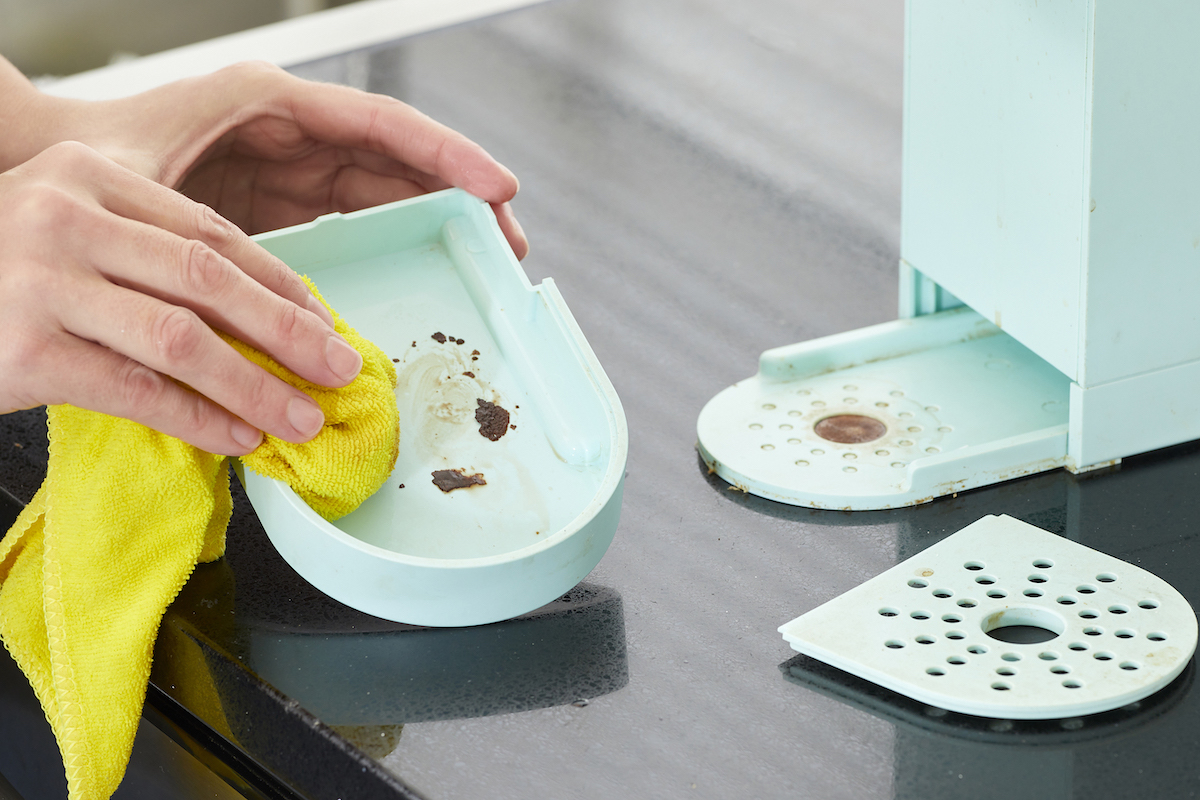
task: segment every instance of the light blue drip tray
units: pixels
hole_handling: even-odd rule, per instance
[[[943,495],[1066,465],[1070,382],[1063,374],[971,309],[963,308],[892,322],[764,352],[758,374],[726,389],[707,403],[698,420],[698,449],[711,470],[740,490],[781,502],[816,508],[867,510],[917,505]]]
[[[488,205],[459,190],[450,190],[346,215],[332,214],[308,224],[259,236],[258,241],[299,273],[308,274],[334,309],[396,361],[401,434],[399,459],[388,482],[356,511],[332,524],[319,517],[287,485],[239,469],[249,497],[274,545],[297,572],[330,596],[369,614],[412,624],[461,627],[511,618],[548,603],[575,586],[600,561],[617,528],[627,450],[627,429],[619,399],[551,279],[533,287],[506,243]],[[509,413],[509,424],[483,435],[476,413],[481,400]],[[434,484],[434,473],[446,470],[480,477],[481,483],[447,491]]]

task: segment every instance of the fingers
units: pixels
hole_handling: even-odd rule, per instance
[[[324,386],[344,386],[361,370],[361,356],[332,330],[332,316],[291,270],[214,212],[174,192],[113,165],[96,165],[102,181],[101,202],[115,214],[101,216],[85,230],[73,232],[76,249],[91,248],[94,267],[111,281],[174,305],[189,308],[205,322],[271,355],[302,378]],[[202,391],[206,389],[175,372],[168,372]],[[97,240],[107,243],[103,248],[94,247]]]
[[[55,361],[59,368],[47,381],[47,390],[65,398],[86,398],[85,403],[74,403],[98,412],[135,421],[212,453],[238,457],[252,452],[262,441],[261,431],[202,396],[182,387],[145,365],[100,346],[64,334],[56,345]]]
[[[305,380],[325,386],[343,386],[352,381],[361,369],[362,357],[321,318],[261,286],[213,248],[197,240],[185,238],[164,229],[115,216],[103,218],[99,226],[109,244],[92,250],[93,267],[111,282],[174,307],[187,308],[202,322],[228,333],[275,358]],[[167,373],[186,382],[240,414],[240,410],[229,405],[202,385],[174,370]],[[85,336],[116,346],[93,332]],[[139,353],[118,347],[123,352],[142,361]],[[230,357],[245,361],[230,350]],[[304,289],[305,297],[318,302]],[[125,307],[124,315],[136,309]]]
[[[183,239],[202,243],[238,267],[239,271],[274,294],[314,313],[332,328],[332,315],[312,294],[296,274],[282,262],[253,241],[237,227],[210,208],[110,163],[101,163],[96,165],[102,179],[100,201],[114,214],[174,233]],[[221,328],[236,336],[251,335],[249,331]],[[262,297],[244,284],[240,287]],[[259,342],[244,339],[257,347]],[[162,246],[162,236],[157,243]]]
[[[262,440],[261,432],[195,392],[189,391],[157,372],[100,345],[83,340],[55,326],[47,327],[48,315],[26,306],[5,318],[4,340],[0,352],[0,414],[40,405],[69,403],[90,410],[134,420],[213,453],[236,456],[252,452]]]
[[[354,163],[336,168],[332,188],[329,194],[332,210],[346,212],[413,197],[428,192],[446,188],[445,184],[435,177],[416,173],[410,169],[382,163],[380,159],[365,159],[358,155]],[[493,203],[492,207],[502,231],[518,259],[524,258],[529,249],[527,238],[508,203]],[[281,165],[264,165],[259,171],[260,186],[265,192],[282,197],[289,196],[290,171]]]
[[[518,260],[522,259],[529,253],[529,245],[523,230],[512,211],[510,204],[504,203],[497,205],[493,203],[492,207],[501,230]]]
[[[189,386],[255,427],[287,441],[306,442],[319,432],[324,422],[322,411],[310,397],[246,360],[221,339],[193,311],[97,280],[85,300],[63,317],[65,330],[81,339],[97,342],[162,376],[169,376]],[[145,416],[164,406],[167,414],[181,411],[177,396],[137,370],[128,367],[125,374],[116,375],[117,390],[132,401],[123,416]],[[146,384],[141,391],[130,391],[121,385],[131,381]],[[113,318],[123,321],[118,327],[106,323]]]
[[[501,226],[518,257],[528,250],[527,240],[509,209],[501,209],[520,189],[516,177],[473,141],[398,100],[341,86],[304,81],[268,64],[244,62],[209,76],[184,80],[123,101],[131,114],[156,120],[154,154],[140,171],[219,208],[225,217],[254,232],[307,221],[330,211],[350,211],[449,187],[457,186],[494,205],[501,216]],[[189,112],[183,120],[175,111],[180,96],[187,96]],[[124,137],[108,132],[109,146],[119,152]]]
[[[306,147],[316,143],[377,154],[497,204],[509,201],[520,187],[516,177],[473,141],[398,100],[342,86],[305,81],[275,68],[258,64],[241,64],[221,71],[205,84],[203,105],[233,107],[226,124],[237,129],[236,147],[242,152],[269,159],[279,158],[284,150],[288,160],[304,155]]]
[[[259,203],[258,217],[246,221],[252,229],[271,229],[307,220],[327,211],[347,212],[413,197],[432,191],[446,188],[446,184],[436,177],[427,175],[373,154],[354,154],[352,163],[343,164],[331,150],[310,156],[303,170],[332,175],[330,190],[321,195],[322,207],[301,207],[295,200],[303,194],[296,190],[298,164],[263,163],[256,169],[257,189],[265,196],[277,202],[268,212],[266,203]],[[492,206],[502,230],[517,257],[522,259],[529,250],[528,241],[509,204],[499,203]]]
[[[489,202],[502,203],[512,199],[520,188],[516,177],[477,144],[461,134],[435,121],[410,106],[392,98],[367,94],[345,87],[302,82],[297,88],[295,101],[292,106],[297,122],[317,140],[383,155],[461,188]]]
[[[344,386],[361,370],[362,358],[317,314],[297,305],[248,275],[222,253],[248,261],[267,282],[280,265],[241,234],[177,194],[122,169],[81,145],[54,147],[14,171],[0,175],[0,278],[6,286],[0,323],[0,405],[16,408],[44,402],[66,402],[138,420],[218,453],[246,452],[257,442],[259,429],[292,443],[310,440],[324,425],[321,410],[307,395],[243,358],[213,331],[213,325],[268,353],[306,380],[328,386]],[[22,355],[20,342],[53,342],[55,346],[33,358]],[[272,280],[281,292],[296,293],[281,279]],[[303,300],[311,297],[301,282]]]
[[[333,208],[345,212],[405,199],[448,187],[428,178],[417,179],[407,176],[389,175],[355,165],[339,168],[334,179],[331,197]]]
[[[334,197],[340,210],[356,209],[419,194],[409,188],[417,185],[427,192],[455,185],[492,204],[502,231],[518,259],[524,258],[529,248],[528,241],[509,204],[520,188],[516,176],[473,141],[401,102],[390,98],[322,84],[305,84],[292,108],[298,122],[317,140],[354,148],[355,165],[338,171]]]

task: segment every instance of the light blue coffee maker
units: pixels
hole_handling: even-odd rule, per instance
[[[900,316],[896,321],[764,352],[757,374],[719,393],[703,409],[698,422],[699,451],[712,470],[740,489],[782,502],[818,508],[875,509],[913,505],[955,492],[1058,467],[1078,472],[1116,464],[1124,457],[1200,437],[1200,89],[1200,4],[1192,0],[1078,0],[1074,2],[909,0],[906,19]]]

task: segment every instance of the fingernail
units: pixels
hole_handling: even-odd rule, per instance
[[[261,442],[263,437],[262,432],[256,428],[240,420],[234,420],[231,426],[231,434],[235,441],[244,448],[250,451],[256,449]]]
[[[324,423],[324,417],[319,407],[310,399],[298,397],[294,397],[288,401],[287,416],[289,422],[296,431],[304,437],[311,438],[319,432]]]
[[[363,357],[341,337],[336,335],[328,337],[325,352],[328,367],[339,378],[347,383],[355,378],[361,370],[363,363]]]
[[[331,313],[327,307],[314,296],[310,294],[307,300],[307,309],[316,314],[332,328],[335,324]]]

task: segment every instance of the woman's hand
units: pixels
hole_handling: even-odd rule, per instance
[[[68,403],[144,423],[212,452],[237,456],[255,449],[264,431],[288,441],[305,442],[320,430],[324,418],[313,400],[242,358],[213,332],[220,329],[271,355],[307,380],[326,386],[345,386],[361,369],[361,357],[332,330],[330,316],[292,271],[245,235],[305,221],[330,211],[348,211],[456,185],[490,202],[517,257],[526,254],[527,242],[507,203],[517,191],[517,179],[472,142],[398,101],[342,87],[305,82],[267,64],[242,65],[119,100],[92,103],[41,96],[0,58],[0,171],[0,238],[0,413],[45,404]]]
[[[327,386],[343,386],[358,374],[363,360],[332,328],[330,316],[293,272],[213,211],[120,166],[84,145],[64,142],[0,176],[0,288],[4,307],[0,319],[0,412],[65,402],[137,421],[213,452],[239,456],[252,450],[261,439],[260,429],[294,443],[312,438],[324,424],[321,411],[312,399],[245,360],[211,330],[218,328],[274,356],[305,379]]]
[[[304,222],[331,211],[351,211],[456,185],[491,203],[503,232],[519,259],[528,251],[527,241],[508,204],[519,188],[516,178],[475,143],[398,100],[341,86],[304,81],[266,63],[244,63],[201,77],[182,80],[132,97],[95,103],[54,99],[54,140],[77,139],[143,175],[210,206],[250,234]]]

